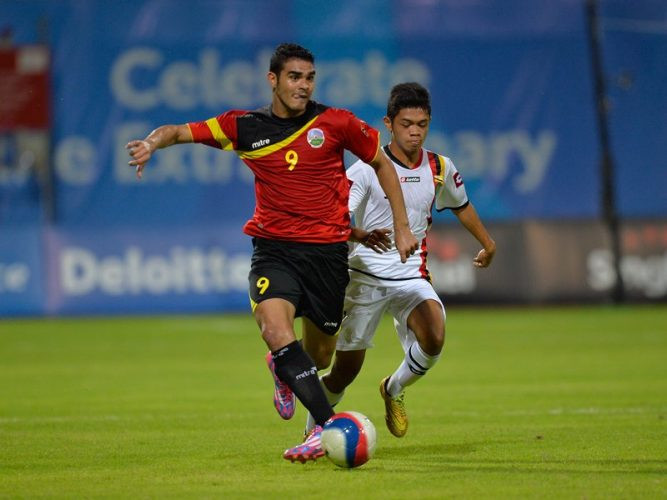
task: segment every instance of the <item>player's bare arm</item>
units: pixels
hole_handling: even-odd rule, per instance
[[[413,254],[419,247],[418,242],[410,230],[403,195],[397,175],[393,166],[382,150],[379,150],[377,156],[369,163],[374,168],[380,184],[387,197],[391,208],[394,226],[394,238],[395,244],[400,256],[402,264],[406,262],[409,256]]]
[[[356,227],[351,227],[351,232],[348,240],[360,243],[378,253],[383,253],[391,249],[391,240],[388,235],[391,234],[391,230],[386,228],[376,229],[369,231]]]
[[[192,135],[188,125],[167,125],[161,126],[154,130],[143,140],[132,140],[125,146],[132,158],[127,164],[136,168],[137,179],[141,179],[144,167],[151,157],[155,150],[182,143],[189,143],[193,141]]]
[[[477,256],[473,259],[473,263],[476,267],[485,268],[491,264],[496,251],[496,246],[495,242],[490,236],[480,219],[472,203],[468,203],[465,207],[453,210],[453,211],[463,226],[476,238],[483,248],[478,252]]]

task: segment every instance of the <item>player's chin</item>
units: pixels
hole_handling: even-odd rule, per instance
[[[292,109],[296,111],[302,111],[306,109],[308,103],[308,99],[304,98],[298,98],[292,100],[291,105]]]

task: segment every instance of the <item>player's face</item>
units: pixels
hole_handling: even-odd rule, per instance
[[[279,75],[269,72],[268,77],[270,83],[272,87],[273,96],[272,103],[273,112],[277,115],[284,118],[298,116],[304,113],[315,87],[315,70],[312,63],[304,60],[292,58],[286,61]]]
[[[403,108],[399,112],[391,121],[388,117],[384,118],[385,125],[392,135],[392,142],[396,144],[408,157],[420,151],[428,133],[430,121],[430,116],[426,111],[420,108]]]

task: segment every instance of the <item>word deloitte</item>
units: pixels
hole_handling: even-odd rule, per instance
[[[116,255],[99,256],[88,249],[77,247],[68,247],[61,252],[59,261],[60,283],[64,295],[79,296],[94,293],[101,293],[114,296],[132,294],[145,294],[160,295],[173,293],[180,294],[191,293],[202,294],[219,292],[246,291],[248,284],[247,278],[250,265],[250,255],[244,254],[228,255],[218,247],[209,249],[173,247],[164,255],[147,255],[138,247],[128,247],[122,254]]]

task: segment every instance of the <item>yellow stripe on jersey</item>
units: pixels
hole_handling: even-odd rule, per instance
[[[294,141],[309,128],[318,117],[318,115],[307,123],[300,129],[290,136],[283,140],[277,143],[265,146],[265,147],[252,151],[236,151],[240,158],[247,159],[254,159],[263,157],[281,149]]]
[[[233,148],[232,142],[229,140],[223,132],[216,118],[210,118],[205,122],[212,134],[214,139],[218,142],[223,150],[232,150]]]
[[[439,184],[444,184],[444,180],[446,176],[446,161],[444,157],[441,155],[437,154],[435,155],[436,161],[438,161],[440,165],[440,170],[439,168],[440,174],[438,175],[434,175],[434,181]]]
[[[372,164],[377,158],[378,156],[378,154],[380,150],[381,145],[379,139],[378,141],[378,145],[376,149],[376,151],[374,155],[372,160],[368,163]]]

